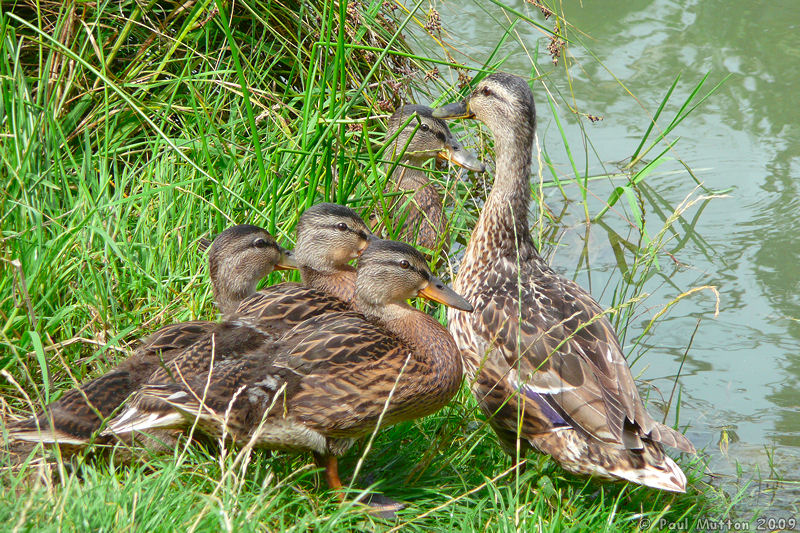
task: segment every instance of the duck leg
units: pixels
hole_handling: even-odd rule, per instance
[[[320,454],[315,452],[314,455],[316,465],[325,470],[325,479],[329,487],[336,492],[337,497],[340,501],[344,501],[343,486],[339,477],[338,470],[338,461],[337,457],[331,454]]]
[[[331,454],[320,454],[315,452],[314,456],[317,466],[325,469],[325,479],[329,487],[335,491],[337,499],[341,502],[344,502],[344,490],[338,472],[338,460],[336,456]],[[396,511],[403,509],[405,505],[382,495],[373,493],[368,495],[363,502],[371,508],[369,513],[388,519],[394,518]]]

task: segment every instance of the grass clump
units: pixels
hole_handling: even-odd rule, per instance
[[[467,82],[465,69],[452,58],[415,55],[403,37],[414,25],[438,36],[433,13],[420,18],[419,4],[404,6],[395,2],[165,1],[139,2],[17,2],[0,6],[0,127],[3,187],[0,193],[0,358],[3,415],[24,414],[58,398],[62,391],[111,368],[127,354],[140,336],[166,323],[214,316],[202,255],[196,252],[195,242],[234,223],[260,223],[289,245],[299,211],[322,200],[347,203],[367,214],[383,206],[384,158],[380,145],[385,112],[428,91],[443,93]],[[381,522],[354,505],[341,506],[317,486],[309,457],[180,446],[173,456],[154,456],[132,466],[87,455],[0,473],[0,521],[18,529],[257,530],[547,530],[636,530],[642,518],[724,516],[728,500],[700,482],[702,464],[688,464],[691,492],[679,497],[629,485],[603,485],[569,477],[544,457],[533,459],[525,476],[510,467],[465,388],[447,409],[425,419],[380,432],[355,484],[370,485],[410,504],[396,523]],[[634,226],[639,240],[619,251],[634,268],[620,283],[618,309],[631,309],[642,298],[640,276],[653,275],[664,240],[660,230],[643,247],[644,219]],[[456,182],[441,172],[433,177],[454,196],[451,223],[457,250],[468,236],[488,184]],[[540,239],[545,248],[557,240],[558,217],[541,206]],[[538,198],[549,185],[567,190],[545,152],[543,160],[555,179],[534,185]],[[449,86],[438,77],[445,64],[457,69],[460,79]],[[356,449],[341,462],[344,476],[354,469],[362,450]],[[647,185],[633,180],[626,186],[638,195]],[[585,189],[593,180],[583,175],[583,202],[589,212]],[[665,235],[675,221],[664,211]],[[482,151],[485,138],[472,137]]]

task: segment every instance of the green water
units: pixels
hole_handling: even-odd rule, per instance
[[[541,52],[536,65],[542,77],[534,86],[539,112],[539,140],[564,180],[572,178],[572,170],[546,98],[546,90],[568,96],[570,75],[575,105],[582,112],[604,117],[599,123],[583,122],[592,145],[585,150],[580,128],[560,96],[557,105],[578,169],[594,175],[617,171],[617,162],[630,156],[676,75],[682,75],[663,117],[671,120],[702,76],[710,72],[708,89],[730,74],[730,79],[670,135],[670,141],[680,137],[672,156],[683,160],[710,190],[731,189],[727,197],[699,203],[686,212],[677,238],[666,246],[678,263],[661,254],[662,272],[646,282],[645,291],[652,295],[633,321],[626,341],[635,338],[660,308],[683,291],[703,285],[717,286],[720,294],[720,314],[714,319],[714,294],[705,290],[678,303],[651,331],[640,348],[625,347],[635,362],[634,374],[658,387],[666,398],[699,318],[700,324],[679,380],[682,389],[681,424],[690,424],[689,438],[708,455],[710,469],[721,476],[712,482],[732,491],[745,480],[781,477],[790,484],[753,483],[744,505],[768,507],[797,515],[800,494],[800,138],[800,2],[794,0],[748,3],[713,1],[677,3],[659,0],[650,2],[567,2],[566,17],[581,33],[570,34],[593,52],[595,59],[579,44],[569,47],[568,74],[561,63],[554,68],[545,50],[548,40],[527,22],[516,26],[516,35],[501,50],[509,56],[502,69],[529,77],[533,68],[529,53]],[[587,286],[604,305],[610,305],[620,277],[620,264],[612,246],[614,233],[631,238],[622,215],[608,214],[606,226],[595,224],[587,228],[577,187],[567,185],[568,202],[556,189],[549,189],[545,201],[553,212],[564,214],[552,265]],[[483,1],[437,3],[445,28],[458,60],[484,61],[514,17]],[[646,179],[648,225],[656,233],[664,222],[654,206],[677,206],[695,187],[679,162],[667,163]],[[595,215],[616,184],[607,179],[590,183],[590,213]],[[538,10],[520,1],[509,5],[540,22],[545,22]],[[654,392],[651,409],[656,415],[659,403]],[[419,44],[432,51],[429,38]]]

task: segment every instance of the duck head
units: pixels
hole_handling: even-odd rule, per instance
[[[255,292],[258,282],[273,270],[288,269],[296,269],[297,265],[291,252],[278,245],[274,237],[264,229],[253,225],[244,224],[231,227],[219,234],[212,243],[208,251],[209,270],[215,300],[220,310],[225,314],[234,312],[242,300]]]
[[[310,268],[318,272],[334,272],[349,268],[345,265],[363,253],[374,237],[372,233],[358,214],[348,207],[331,203],[321,203],[308,208],[300,217],[297,227],[297,240],[294,252],[294,259],[300,266]]]
[[[454,137],[444,121],[433,117],[433,109],[423,105],[407,105],[398,109],[390,118],[388,123],[387,138],[397,135],[389,149],[393,159],[400,156],[416,166],[420,166],[426,161],[433,158],[445,160],[468,170],[483,172],[485,167],[474,154],[464,149],[463,145]]]
[[[532,92],[527,82],[521,77],[505,73],[496,73],[488,76],[479,82],[475,88],[465,100],[440,107],[433,111],[433,116],[441,119],[474,118],[486,124],[499,141],[511,137],[518,136],[524,133],[532,135],[536,127],[536,111]]]
[[[358,307],[369,314],[370,309],[377,309],[393,304],[405,305],[407,300],[420,296],[460,310],[473,311],[471,304],[432,274],[423,255],[413,247],[401,242],[386,240],[376,240],[364,253],[358,262],[355,299]]]

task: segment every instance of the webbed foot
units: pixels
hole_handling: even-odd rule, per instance
[[[404,509],[406,505],[378,493],[367,493],[357,501],[362,504],[368,506],[370,514],[386,519],[392,519],[396,517],[396,512]],[[324,476],[329,487],[334,490],[338,499],[343,503],[345,500],[345,494],[344,489],[338,474],[338,461],[335,455],[325,455],[314,453],[315,461],[318,466],[324,468]]]
[[[370,514],[389,520],[396,518],[396,513],[406,507],[406,505],[383,495],[378,493],[368,493],[360,502],[370,507],[369,512]]]

